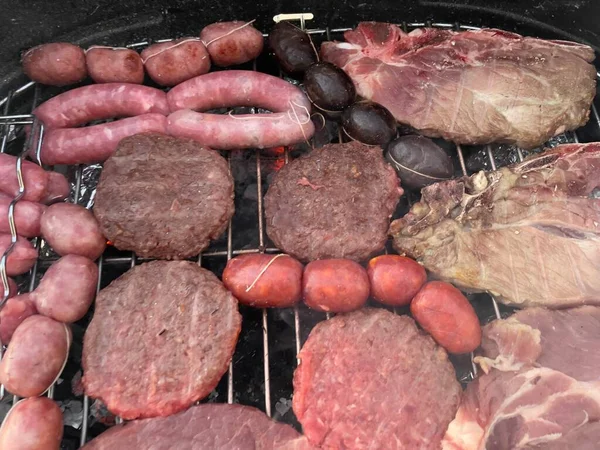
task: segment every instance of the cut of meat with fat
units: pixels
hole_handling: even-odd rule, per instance
[[[482,144],[494,142],[515,143],[521,147],[530,148],[540,145],[553,136],[583,126],[587,121],[596,86],[596,71],[593,65],[594,51],[588,46],[572,42],[535,39],[496,29],[471,30],[462,32],[438,29],[417,29],[407,34],[394,24],[363,22],[356,29],[345,33],[346,42],[325,42],[321,48],[323,59],[339,66],[352,78],[359,95],[386,106],[399,122],[410,125],[429,137],[440,137],[463,144]]]
[[[503,303],[518,306],[544,306],[550,308],[561,308],[590,304],[600,304],[600,199],[593,194],[600,186],[600,143],[562,145],[527,159],[521,163],[490,172],[480,172],[474,175],[431,185],[423,189],[421,201],[413,205],[409,213],[392,223],[390,229],[395,249],[416,259],[436,277],[470,291],[488,291]]]
[[[578,308],[556,311],[539,308],[532,308],[517,312],[511,318],[495,320],[483,328],[482,354],[474,359],[486,372],[468,386],[456,417],[449,427],[443,443],[444,450],[502,450],[506,449],[551,450],[596,450],[600,437],[600,357],[597,347],[600,340],[600,307],[584,306]]]
[[[467,387],[460,407],[455,419],[450,425],[443,443],[443,450],[506,450],[561,448],[560,446],[546,448],[546,444],[563,445],[570,449],[595,449],[600,439],[598,424],[600,417],[600,385],[596,382],[581,382],[552,369],[538,368],[515,373],[495,370],[478,378]],[[583,443],[581,447],[569,445],[569,438]]]
[[[520,311],[507,319],[493,321],[483,328],[482,356],[475,357],[475,361],[487,372],[492,368],[504,371],[516,371],[528,366],[539,366],[559,371],[579,381],[600,381],[600,352],[598,348],[600,341],[600,307],[583,306],[578,308],[558,311],[553,311],[541,308],[531,308]]]
[[[457,410],[460,394],[460,386],[446,352],[434,342],[432,338],[417,328],[414,321],[406,316],[399,316],[383,309],[365,308],[351,313],[338,315],[330,320],[319,323],[312,331],[298,356],[300,363],[294,374],[293,410],[311,444],[323,449],[370,450],[437,450],[448,425]]]
[[[84,450],[294,450],[310,450],[311,448],[304,437],[288,425],[275,422],[260,411],[249,406],[221,404],[201,404],[193,407],[184,412],[167,417],[133,421],[123,425],[115,426],[84,446]]]

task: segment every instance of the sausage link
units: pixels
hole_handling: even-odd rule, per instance
[[[136,116],[151,113],[167,115],[169,111],[165,92],[155,88],[126,83],[108,83],[104,84],[91,85],[71,90],[50,99],[36,108],[33,113],[44,124],[47,129],[76,127],[93,121],[114,118]]]
[[[123,138],[137,134],[151,132],[163,134],[167,132],[167,118],[163,115],[154,113],[141,115],[103,124],[80,128],[67,128],[51,130],[45,135],[42,145],[40,157],[42,163],[50,165],[63,164],[88,164],[102,162],[109,158],[114,152],[118,144]]]
[[[206,111],[211,109],[236,106],[255,106],[274,112],[284,112],[290,110],[295,103],[298,109],[304,108],[309,112],[312,104],[299,88],[277,77],[259,72],[240,70],[230,70],[210,73],[193,78],[176,86],[167,93],[167,97],[169,108],[173,112],[183,109],[190,109],[200,111]]]
[[[225,150],[252,148],[265,148],[291,145],[309,139],[314,133],[314,123],[306,116],[299,119],[286,113],[247,115],[240,115],[236,116],[198,113],[191,110],[181,110],[168,115],[167,131],[171,136],[193,139],[211,148]]]
[[[310,102],[300,89],[285,81],[274,76],[252,71],[232,70],[224,72],[215,72],[193,78],[173,88],[167,95],[169,106],[172,112],[168,119],[168,133],[174,136],[190,138],[215,149],[237,149],[253,147],[262,148],[293,144],[310,138],[314,133],[314,126],[310,118]],[[203,111],[232,106],[253,106],[270,110],[274,114],[239,115],[234,116],[198,113],[191,110]]]
[[[40,224],[42,215],[47,207],[36,202],[24,201],[20,201],[16,203],[14,210],[15,223],[18,233],[23,236],[28,238],[33,237],[40,236],[41,232]],[[10,233],[10,229],[8,217],[8,212],[12,197],[8,195],[0,193],[0,233]]]
[[[69,193],[69,186],[68,182],[64,176],[56,172],[45,171],[44,169],[36,164],[29,161],[22,161],[22,167],[23,179],[25,187],[25,193],[22,200],[37,202],[48,203],[66,198]],[[19,185],[16,173],[16,166],[17,158],[11,155],[4,154],[0,154],[0,191],[13,197],[17,195],[19,191]]]

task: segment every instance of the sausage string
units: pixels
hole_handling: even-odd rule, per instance
[[[237,31],[249,25],[250,25],[256,21],[256,19],[254,19],[239,27],[235,28],[224,34],[213,39],[207,43],[203,41],[202,41],[206,47],[207,47],[212,43],[224,37],[228,36]]]
[[[191,37],[183,40],[175,44],[162,49],[148,56],[144,59],[141,60],[144,64],[150,59],[164,52],[172,49],[184,44],[188,42],[197,41],[204,43],[200,38],[195,38]],[[205,55],[202,59],[206,58],[206,56]]]
[[[288,256],[285,254],[282,253],[275,255],[265,266],[259,273],[255,279],[252,283],[248,288],[246,288],[245,292],[249,292],[255,285],[260,278],[266,271],[274,261],[278,258],[282,256]]]

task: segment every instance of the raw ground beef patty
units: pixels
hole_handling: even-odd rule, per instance
[[[294,374],[293,410],[311,444],[327,449],[369,449],[373,450],[420,449],[439,449],[441,440],[459,405],[461,389],[455,377],[455,371],[444,350],[435,344],[432,338],[418,329],[411,318],[397,315],[382,309],[366,308],[355,312],[340,315],[319,324],[312,330],[299,355],[300,363]]]
[[[86,392],[90,397],[102,399],[110,411],[126,419],[169,415],[186,408],[212,391],[226,371],[234,351],[241,326],[241,318],[235,298],[224,287],[215,275],[194,263],[185,261],[153,261],[134,267],[100,291],[97,297],[94,316],[85,334],[82,363],[84,372],[83,383]]]
[[[281,169],[275,177],[265,197],[265,211],[267,222],[267,234],[277,247],[303,261],[331,258],[345,258],[359,261],[367,258],[384,247],[386,241],[389,222],[402,192],[395,171],[384,161],[381,148],[368,146],[355,142],[327,145],[293,161]]]
[[[128,137],[121,141],[114,155],[105,162],[98,186],[93,210],[106,237],[120,250],[132,250],[139,256],[164,259],[184,259],[197,255],[209,245],[210,240],[218,238],[224,231],[234,212],[234,185],[226,160],[215,151],[204,148],[193,141],[155,134],[144,134]]]
[[[169,417],[140,420],[121,425],[115,426],[87,444],[84,450],[220,450],[309,450],[310,447],[305,438],[288,425],[273,421],[262,412],[254,408],[240,405],[216,404],[203,404],[192,407],[184,412]]]

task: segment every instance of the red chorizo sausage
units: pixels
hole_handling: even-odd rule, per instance
[[[43,141],[40,155],[42,163],[50,165],[63,164],[87,164],[105,161],[113,154],[119,142],[126,137],[142,133],[152,132],[165,134],[167,130],[167,118],[160,114],[153,113],[123,119],[109,123],[80,128],[65,128],[50,130],[45,136]]]
[[[36,108],[33,113],[44,125],[47,129],[76,127],[94,120],[101,120],[113,118],[135,116],[153,113],[167,115],[169,111],[165,93],[155,88],[126,83],[107,83],[105,84],[91,85],[71,90],[50,99]]]
[[[169,106],[172,112],[168,118],[167,132],[173,136],[191,138],[215,149],[238,149],[252,147],[262,148],[293,144],[311,138],[314,132],[314,126],[310,118],[310,102],[300,89],[274,76],[252,71],[233,70],[224,72],[214,72],[191,79],[173,88],[167,95]],[[270,110],[274,114],[238,115],[234,116],[197,113],[191,110],[205,111],[212,109],[232,106],[254,106]]]

